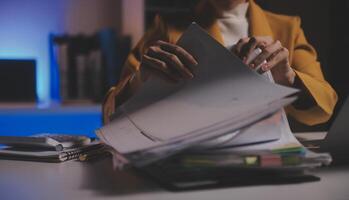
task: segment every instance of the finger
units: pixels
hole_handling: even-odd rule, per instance
[[[261,70],[265,72],[270,70],[274,67],[283,62],[288,62],[288,58],[289,54],[288,50],[285,48],[281,48],[276,52],[274,53],[266,64],[262,65]]]
[[[256,48],[257,44],[256,38],[252,37],[248,42],[247,44],[243,45],[242,49],[241,47],[240,58],[244,58],[244,57],[248,58],[248,57],[255,48]]]
[[[256,36],[256,40],[260,43],[259,44],[263,46],[264,44],[264,46],[268,46],[272,44],[273,42],[274,44],[274,41],[272,37],[268,36],[258,36],[257,38]]]
[[[172,68],[173,69],[180,74],[185,78],[190,79],[194,77],[190,70],[184,66],[184,65],[175,54],[170,53],[161,49],[161,48],[157,46],[153,46],[149,48],[148,54],[153,57],[155,57],[166,62],[170,64]]]
[[[278,41],[276,41],[270,45],[265,47],[262,51],[262,53],[260,54],[251,62],[250,67],[253,68],[254,68],[260,65],[266,60],[270,60],[273,54],[277,52],[282,46],[280,42],[280,41],[276,40]]]
[[[189,68],[193,70],[198,64],[198,63],[194,57],[184,49],[181,47],[177,45],[169,43],[162,41],[158,41],[157,44],[164,50],[176,55],[185,65],[186,66],[191,67]]]
[[[256,48],[257,48],[257,47],[262,49],[267,46],[273,43],[273,39],[269,36],[260,36],[256,37],[253,37],[256,41],[257,44],[254,49],[253,47],[250,52]],[[246,39],[246,38],[243,39],[239,41],[245,41],[244,43],[248,43],[249,42],[249,38],[248,37],[246,42]],[[240,47],[240,53],[241,51],[242,46],[238,47],[239,49]]]
[[[145,55],[143,56],[144,60],[143,61],[146,65],[147,66],[146,69],[149,73],[149,74],[153,74],[159,77],[160,78],[165,80],[169,82],[178,82],[180,79],[181,78],[177,76],[171,72],[167,70],[164,70],[164,66],[167,64],[164,62],[154,58]]]
[[[158,59],[151,57],[147,55],[144,55],[142,61],[148,68],[147,70],[154,72],[156,69],[158,76],[160,71],[165,77],[170,79],[173,81],[179,81],[179,77],[174,74],[168,67],[166,63]]]
[[[248,58],[244,60],[244,63],[247,64],[247,61],[249,57],[250,57],[253,52],[257,47],[259,43],[256,39],[257,38],[252,37],[250,41],[249,41],[247,45],[246,45],[242,48],[241,53],[242,56]]]
[[[235,54],[236,55],[239,57],[241,50],[242,46],[243,47],[247,42],[248,44],[249,38],[243,38],[239,40],[235,46],[234,44],[234,48],[233,51]]]

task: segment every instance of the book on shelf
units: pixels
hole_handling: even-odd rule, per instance
[[[57,84],[59,88],[59,94],[62,103],[70,103],[74,101],[80,102],[81,101],[99,102],[103,99],[104,95],[110,87],[116,84],[120,76],[123,64],[130,50],[130,37],[118,35],[111,29],[105,29],[91,36],[79,35],[57,35],[50,37],[52,41],[50,43],[54,53],[51,55],[55,61],[53,67],[57,65],[58,77]]]

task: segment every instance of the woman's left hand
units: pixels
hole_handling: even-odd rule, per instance
[[[275,81],[277,83],[288,86],[293,86],[296,74],[291,67],[289,61],[289,50],[282,46],[281,42],[277,40],[275,41],[270,37],[252,37],[250,38],[243,38],[233,47],[233,51],[236,55],[242,59],[245,64],[247,59],[250,55],[256,48],[259,48],[263,51],[253,60],[252,60],[248,66],[253,69],[260,65],[261,65],[260,71],[265,72],[271,70]],[[267,62],[263,64],[264,60]]]

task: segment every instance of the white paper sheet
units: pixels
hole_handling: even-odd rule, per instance
[[[152,160],[164,157],[203,141],[215,138],[247,126],[260,120],[265,117],[274,113],[295,99],[282,99],[298,91],[297,90],[270,83],[266,78],[249,69],[236,57],[211,37],[197,25],[193,23],[182,36],[177,45],[181,46],[194,56],[199,63],[195,72],[195,79],[176,85],[171,85],[162,80],[152,79],[145,83],[136,94],[120,109],[121,113],[113,122],[100,130],[101,137],[107,140],[109,145],[121,153],[128,154],[132,153],[133,160],[145,160],[139,162],[147,163],[146,159]]]
[[[190,26],[177,43],[184,48],[196,58],[199,64],[196,71],[194,80],[187,81],[177,86],[169,86],[169,84],[161,80],[152,80],[146,83],[136,96],[131,99],[123,107],[133,122],[143,131],[148,134],[165,140],[182,135],[224,120],[247,112],[250,108],[262,106],[296,92],[297,90],[270,83],[262,76],[250,70],[236,57],[211,37],[196,24]]]

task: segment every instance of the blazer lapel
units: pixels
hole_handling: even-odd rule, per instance
[[[221,44],[224,45],[223,37],[217,22],[216,20],[207,30],[209,34]]]
[[[250,36],[272,36],[270,37],[274,38],[274,36],[264,12],[253,0],[249,0],[249,4],[250,4],[248,12],[249,28],[249,32]]]

